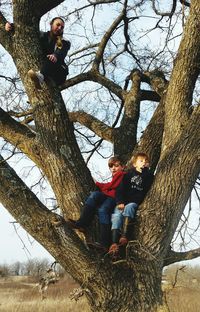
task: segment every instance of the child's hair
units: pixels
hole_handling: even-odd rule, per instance
[[[51,20],[50,25],[52,25],[56,19],[60,19],[63,23],[65,23],[63,19],[64,18],[59,17],[55,17]]]
[[[121,166],[122,164],[123,166],[122,158],[121,160],[120,156],[116,155],[112,157],[108,160],[108,166],[111,167],[114,165],[112,164],[116,164],[114,163],[119,162]]]
[[[145,158],[146,161],[149,162],[149,158],[147,154],[142,152],[140,152],[136,153],[133,157],[132,155],[131,161],[134,166],[135,163],[139,157],[144,158]]]

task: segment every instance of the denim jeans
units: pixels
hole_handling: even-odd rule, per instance
[[[111,220],[111,215],[116,204],[115,200],[112,198],[107,196],[103,193],[99,191],[95,191],[91,193],[87,199],[79,220],[77,222],[78,225],[83,226],[89,226],[94,218],[95,214],[98,213],[99,219],[99,223],[102,224],[110,224]]]
[[[116,229],[121,229],[123,224],[123,217],[129,217],[133,219],[134,219],[135,214],[138,206],[138,204],[134,203],[130,203],[126,205],[125,204],[124,210],[120,210],[116,207],[111,217],[111,221],[112,225],[111,229],[113,230]]]

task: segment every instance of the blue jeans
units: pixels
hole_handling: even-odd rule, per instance
[[[113,214],[112,213],[111,220],[112,226],[111,228],[112,230],[117,229],[121,229],[123,224],[123,217],[129,217],[133,219],[134,219],[135,215],[138,205],[139,204],[134,203],[130,203],[126,205],[125,204],[124,210],[120,210],[116,207]]]
[[[95,191],[91,193],[87,199],[79,220],[78,219],[77,224],[84,227],[85,226],[89,226],[94,218],[95,215],[98,211],[99,220],[100,224],[110,224],[111,220],[111,215],[116,204],[115,200],[112,198],[99,191]]]

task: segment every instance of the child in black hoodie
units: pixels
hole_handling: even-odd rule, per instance
[[[119,246],[125,246],[128,242],[128,237],[127,237],[129,225],[131,224],[134,218],[137,209],[144,199],[146,194],[150,188],[153,181],[153,175],[149,170],[149,160],[148,156],[144,153],[137,153],[132,159],[133,168],[124,176],[119,186],[116,191],[116,201],[117,205],[111,219],[112,225],[112,244],[109,249],[109,253],[112,255],[117,255],[119,251]],[[121,238],[120,235],[120,229],[121,231]]]

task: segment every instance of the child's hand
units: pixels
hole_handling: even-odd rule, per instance
[[[125,205],[124,204],[120,204],[116,206],[118,207],[117,208],[120,210],[124,210]]]

